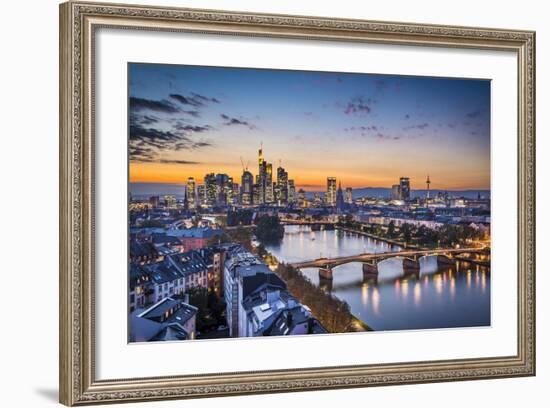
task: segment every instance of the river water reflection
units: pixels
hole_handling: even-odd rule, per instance
[[[318,268],[306,268],[301,270],[311,281],[349,304],[353,314],[376,330],[393,330],[483,326],[490,325],[490,272],[488,268],[457,262],[454,266],[438,270],[436,258],[420,258],[420,273],[407,275],[403,273],[401,259],[391,259],[380,263],[378,278],[364,279],[361,263],[355,262],[333,268],[333,280],[319,279]],[[289,263],[315,259],[321,257],[335,257],[366,253],[398,251],[397,247],[356,234],[339,231],[312,231],[308,226],[285,226],[285,236],[279,245],[268,245],[267,249],[280,260]]]

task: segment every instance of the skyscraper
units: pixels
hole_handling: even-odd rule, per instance
[[[341,183],[340,181],[338,188],[336,196],[336,208],[339,213],[340,213],[343,211],[344,207],[344,199],[343,192],[341,187]]]
[[[272,178],[272,166],[271,162],[266,164],[265,179],[265,202],[268,203],[273,203],[274,201],[273,176]]]
[[[221,206],[227,205],[228,201],[228,196],[230,193],[230,185],[232,185],[232,179],[226,174],[218,173],[220,174],[216,174],[216,184],[217,200],[217,204]]]
[[[401,189],[399,184],[396,184],[392,186],[392,200],[401,200]]]
[[[194,208],[196,205],[197,200],[196,197],[196,185],[195,181],[193,177],[189,177],[187,181],[187,192],[186,190],[188,202],[190,208]]]
[[[258,191],[258,199],[259,201],[255,204],[261,204],[265,202],[266,172],[266,164],[263,157],[263,146],[261,143],[258,153],[258,173],[257,177]]]
[[[206,184],[201,184],[197,185],[197,192],[198,204],[202,206],[208,205],[208,200]]]
[[[300,206],[305,207],[307,203],[306,200],[305,196],[305,192],[303,189],[299,189],[298,194],[298,201]]]
[[[218,197],[218,191],[217,187],[216,176],[213,172],[205,176],[204,181],[206,188],[206,204],[210,206],[216,205]]]
[[[405,201],[410,200],[410,181],[408,177],[401,177],[400,180],[400,193],[401,199]]]
[[[277,202],[280,205],[288,203],[288,173],[280,165],[277,170],[277,190],[278,194],[276,198]]]
[[[347,187],[345,191],[345,202],[348,204],[352,204],[353,202],[353,192],[351,187]]]
[[[336,203],[336,178],[334,177],[327,177],[327,190],[326,197],[327,205],[334,206]]]
[[[149,203],[153,209],[159,207],[160,203],[160,199],[159,196],[153,196],[149,197]]]
[[[249,171],[245,170],[242,175],[241,180],[241,203],[244,205],[249,205],[253,203],[253,190],[254,180],[253,175]]]
[[[288,182],[288,202],[291,203],[295,202],[296,198],[295,189],[295,184],[293,179],[289,179]]]
[[[238,204],[239,196],[239,191],[238,184],[234,182],[232,177],[228,176],[225,184],[224,187],[225,196],[226,200],[226,204],[231,205],[233,205]]]
[[[261,189],[259,184],[257,183],[253,185],[252,199],[252,203],[255,205],[261,204],[262,203],[261,198]]]
[[[164,201],[165,207],[171,209],[176,208],[176,197],[173,195],[165,195],[164,197]]]

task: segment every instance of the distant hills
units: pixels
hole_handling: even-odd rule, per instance
[[[367,187],[362,188],[354,188],[352,193],[354,199],[361,197],[367,197],[387,199],[391,197],[392,188]],[[450,197],[460,197],[474,199],[478,198],[478,194],[483,198],[490,198],[490,190],[446,190],[430,189],[430,196],[435,197],[440,192],[447,192]],[[422,189],[420,190],[411,190],[411,198],[425,198],[427,190]],[[306,192],[306,197],[311,198],[314,196],[315,192]]]
[[[490,198],[490,190],[444,190],[430,189],[430,196],[435,197],[438,193],[443,192],[441,193],[447,192],[450,197],[461,197],[473,199],[477,198],[478,194],[484,198]],[[374,188],[368,187],[354,190],[353,194],[354,198],[358,197],[367,195],[373,197],[387,198],[391,197],[391,188]],[[411,198],[426,197],[427,190],[422,189],[420,190],[411,190]]]

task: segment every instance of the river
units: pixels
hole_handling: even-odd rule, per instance
[[[438,269],[435,258],[420,258],[420,274],[404,276],[400,259],[392,259],[380,263],[378,278],[363,279],[362,264],[355,262],[333,268],[333,281],[319,279],[318,268],[305,268],[301,271],[314,283],[349,304],[354,315],[376,330],[432,329],[437,328],[488,326],[491,320],[490,305],[490,269],[458,261],[453,267]],[[322,257],[336,257],[367,253],[399,251],[398,247],[363,236],[336,230],[328,231],[313,231],[307,226],[285,226],[285,234],[281,243],[265,246],[269,251],[281,261],[290,263],[315,259]]]

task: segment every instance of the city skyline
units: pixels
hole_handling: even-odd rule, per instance
[[[257,148],[263,141],[267,161],[273,164],[273,172],[281,166],[291,173],[297,190],[324,191],[328,177],[336,177],[344,186],[353,188],[378,187],[390,188],[402,176],[410,177],[413,188],[422,189],[427,174],[434,175],[431,185],[432,190],[490,189],[490,81],[359,74],[131,64],[129,68],[130,170],[129,178],[132,183],[185,183],[190,176],[202,184],[207,173],[226,173],[239,183],[245,166],[255,174]],[[469,159],[467,168],[462,162],[465,155]]]

